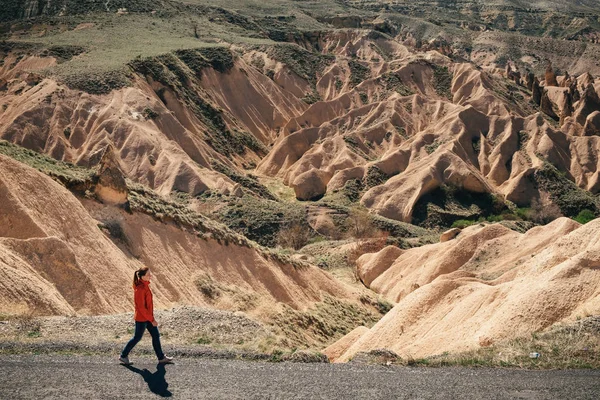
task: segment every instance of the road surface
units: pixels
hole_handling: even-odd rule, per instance
[[[528,371],[507,369],[461,368],[392,367],[342,364],[322,364],[276,363],[188,358],[176,360],[174,365],[158,366],[151,358],[138,358],[130,368],[117,364],[116,358],[103,356],[49,355],[0,355],[0,399],[142,399],[166,397],[183,399],[414,399],[600,399],[600,371],[581,370],[559,371]]]

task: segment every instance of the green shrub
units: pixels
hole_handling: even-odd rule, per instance
[[[595,214],[600,213],[600,202],[597,197],[586,191],[580,188],[562,172],[558,170],[555,166],[545,161],[543,165],[533,176],[534,180],[538,187],[549,193],[551,201],[558,206],[562,214],[569,217],[575,217],[584,210],[588,210]]]
[[[451,85],[453,77],[447,66],[442,67],[432,64],[434,75],[434,87],[438,95],[452,101]]]
[[[473,225],[477,223],[477,221],[471,220],[466,220],[462,219],[460,220],[456,220],[451,226],[451,228],[458,228],[463,229],[469,226]]]
[[[295,44],[287,43],[283,43],[263,49],[268,56],[284,64],[298,76],[306,80],[314,87],[317,81],[317,76],[321,74],[325,68],[335,60],[335,56],[325,55],[318,53],[309,51]]]
[[[582,224],[585,224],[595,219],[596,218],[595,213],[587,209],[583,209],[574,219],[574,220]]]
[[[150,108],[148,107],[146,107],[143,111],[142,113],[147,121],[149,119],[155,120],[154,119],[158,118],[159,114]]]
[[[352,60],[348,63],[350,70],[350,84],[355,87],[364,81],[369,77],[371,72],[369,68],[363,65],[356,61]]]

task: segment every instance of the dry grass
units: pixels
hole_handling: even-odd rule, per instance
[[[282,247],[291,249],[298,250],[305,246],[309,241],[312,235],[310,229],[306,226],[299,223],[295,223],[283,228],[278,232],[277,239],[277,244]]]
[[[465,366],[505,367],[532,369],[571,369],[575,368],[594,369],[600,368],[600,317],[589,317],[570,326],[556,327],[546,332],[540,333],[535,333],[528,337],[523,337],[496,343],[488,347],[484,347],[474,351],[455,354],[444,354],[427,358],[406,360],[405,363],[409,365],[440,366],[450,366],[454,365]],[[539,358],[531,358],[530,353],[540,353]]]
[[[322,302],[316,303],[312,308],[302,311],[293,309],[287,306],[283,306],[283,310],[272,316],[271,322],[273,329],[278,335],[286,338],[287,346],[299,346],[311,348],[322,348],[340,338],[358,326],[371,326],[380,319],[381,315],[378,311],[369,305],[359,304],[339,299],[326,295]]]

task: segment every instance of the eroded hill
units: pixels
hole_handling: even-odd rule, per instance
[[[120,313],[131,306],[126,288],[130,272],[142,262],[156,268],[160,305],[191,304],[245,310],[260,316],[275,302],[303,311],[332,297],[355,304],[367,314],[356,318],[372,322],[384,307],[369,292],[350,287],[308,263],[328,269],[352,265],[358,256],[381,249],[387,267],[375,266],[364,283],[381,296],[402,303],[408,294],[426,292],[444,276],[455,284],[454,271],[469,263],[474,254],[458,254],[447,243],[433,244],[443,228],[502,221],[502,225],[476,229],[498,231],[505,245],[535,234],[528,228],[566,216],[585,222],[600,215],[600,99],[598,25],[591,2],[557,10],[542,3],[526,8],[514,3],[437,3],[445,18],[427,2],[239,2],[236,7],[211,1],[59,1],[13,2],[0,13],[0,138],[18,146],[2,143],[2,236],[5,268],[15,282],[2,293],[3,308],[13,309],[27,291],[25,306],[44,314]],[[411,255],[431,250],[430,246],[440,247],[431,269],[441,268],[439,260],[452,259],[453,268],[410,280],[404,273],[383,272],[404,251]],[[586,293],[553,319],[536,320],[522,329],[493,333],[494,338],[543,328],[574,315],[579,306],[596,307],[596,293]],[[348,324],[337,333],[306,335],[288,332],[297,341],[320,345],[348,331]],[[489,265],[485,274],[512,281],[512,269]],[[397,315],[417,332],[424,327],[408,321],[398,305],[372,332]],[[65,277],[78,276],[93,290],[83,293]],[[377,345],[402,350],[406,343],[388,337]],[[314,327],[313,319],[294,312],[286,317]],[[70,166],[23,152],[25,148],[77,166]],[[360,351],[373,348],[375,342],[361,338]],[[62,183],[13,161],[22,160]],[[418,266],[399,262],[397,269],[419,270]],[[593,223],[574,231],[596,233]],[[426,353],[433,340],[412,351]],[[472,348],[472,339],[451,350]],[[538,252],[528,247],[523,258]],[[593,267],[585,277],[596,279]],[[474,240],[474,250],[486,242]]]

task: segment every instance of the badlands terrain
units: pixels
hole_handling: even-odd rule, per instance
[[[332,361],[343,362],[368,357],[398,360],[434,360],[451,355],[487,356],[519,342],[519,354],[502,356],[506,365],[522,365],[530,350],[548,349],[560,366],[595,366],[600,358],[597,320],[600,304],[600,2],[436,1],[339,1],[67,0],[30,1],[8,0],[0,11],[0,339],[7,349],[62,342],[77,344],[120,343],[127,337],[133,301],[130,281],[133,271],[145,264],[153,270],[155,307],[164,320],[163,339],[172,346],[212,346],[279,355],[299,349],[322,352]],[[107,328],[92,339],[80,333],[100,323]]]

